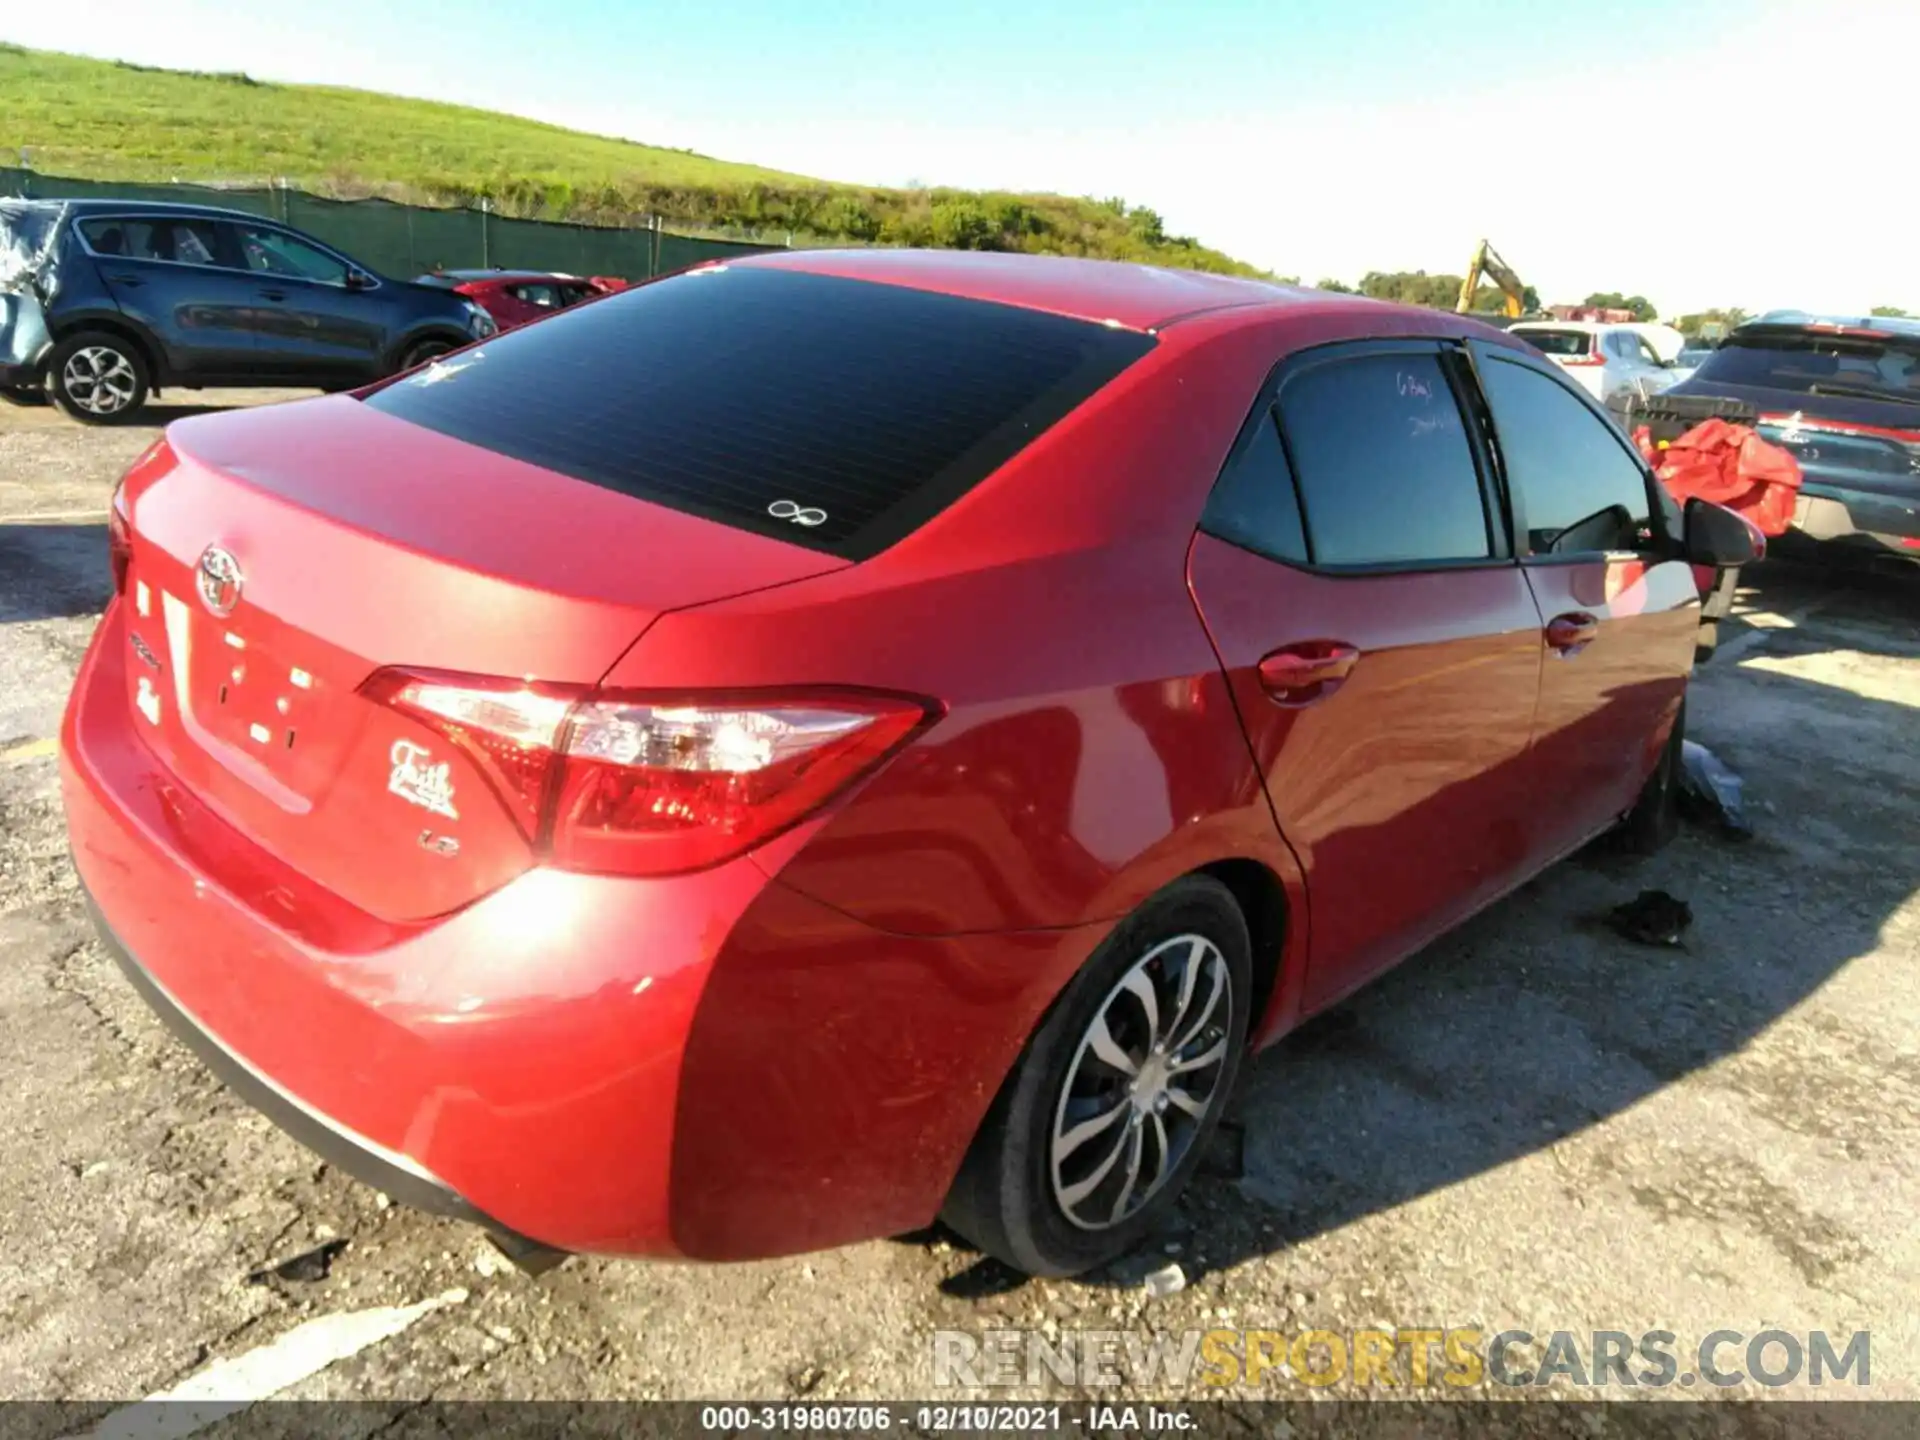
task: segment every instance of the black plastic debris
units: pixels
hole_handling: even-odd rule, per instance
[[[1636,898],[1615,907],[1607,913],[1606,923],[1618,934],[1637,943],[1656,946],[1679,947],[1682,934],[1691,924],[1692,914],[1689,904],[1662,890],[1643,890]]]
[[[248,1276],[248,1283],[254,1285],[266,1284],[270,1279],[306,1283],[316,1282],[328,1278],[333,1260],[348,1247],[347,1239],[334,1239],[284,1261],[255,1271]]]
[[[1754,832],[1745,815],[1743,803],[1743,783],[1740,777],[1706,747],[1691,741],[1682,741],[1682,775],[1677,798],[1683,815],[1687,818],[1719,830],[1727,838],[1744,840],[1752,837]]]

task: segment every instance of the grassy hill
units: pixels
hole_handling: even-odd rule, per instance
[[[171,71],[0,44],[0,158],[29,146],[34,170],[104,180],[253,180],[277,176],[314,193],[460,206],[487,197],[504,214],[613,224],[648,212],[681,224],[733,232],[791,231],[798,240],[849,241],[1088,255],[1243,274],[1262,273],[1186,237],[1168,236],[1154,211],[1123,203],[1047,195],[848,186],[671,149],[597,136],[484,110],[334,87],[266,83],[244,75]]]

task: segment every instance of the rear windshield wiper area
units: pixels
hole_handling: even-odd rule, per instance
[[[1872,387],[1815,382],[1807,387],[1810,394],[1847,398],[1857,398],[1920,407],[1920,393],[1906,393]]]

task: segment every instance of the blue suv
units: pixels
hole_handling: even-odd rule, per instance
[[[163,387],[204,388],[284,385],[343,390],[367,383],[494,333],[494,323],[478,305],[446,289],[385,278],[309,236],[249,213],[153,202],[0,200],[0,390],[45,394],[76,419],[97,423],[125,419]]]

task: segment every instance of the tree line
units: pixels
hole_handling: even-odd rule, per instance
[[[1456,306],[1464,277],[1418,270],[1409,272],[1367,272],[1355,286],[1330,277],[1318,280],[1314,288],[1339,293],[1358,294],[1391,302],[1451,310]],[[1686,337],[1722,334],[1752,317],[1749,311],[1733,307],[1709,309],[1677,316],[1669,322]],[[1658,309],[1644,296],[1615,292],[1592,292],[1579,302],[1582,306],[1629,311],[1636,322],[1649,323],[1661,319]],[[1471,306],[1473,313],[1496,314],[1503,310],[1505,297],[1497,287],[1483,282],[1477,289]],[[1915,318],[1899,307],[1881,304],[1870,309],[1870,316],[1888,318]],[[1530,315],[1544,310],[1533,286],[1524,287],[1523,306]]]

